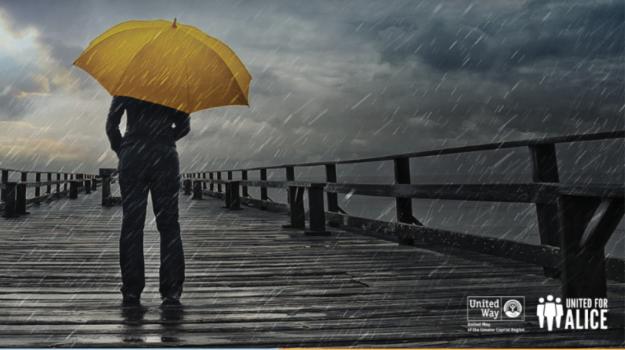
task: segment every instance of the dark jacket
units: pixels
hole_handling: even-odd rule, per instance
[[[114,96],[111,105],[106,124],[106,132],[113,150],[118,154],[122,146],[136,141],[142,141],[146,143],[154,143],[168,145],[175,147],[175,142],[189,133],[190,129],[190,121],[189,114],[172,108],[129,97],[121,96]],[[126,131],[123,139],[119,129],[119,125],[124,112],[126,110],[127,124]]]

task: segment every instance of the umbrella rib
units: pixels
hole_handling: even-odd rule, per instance
[[[116,35],[121,33],[125,33],[129,31],[136,30],[145,30],[158,29],[164,26],[160,23],[154,23],[148,26],[127,28],[110,34],[108,33],[112,28],[103,33],[90,42],[86,50],[90,50],[94,42],[98,41],[94,46],[94,47]]]
[[[85,56],[106,41],[111,39],[111,38],[120,34],[124,34],[130,31],[141,30],[146,30],[147,28],[129,28],[129,29],[115,33],[111,35],[105,39],[99,42],[95,45],[94,46],[87,49],[75,60],[73,64],[75,65],[77,60]],[[154,28],[148,28],[150,29],[159,29],[156,27]]]
[[[241,60],[234,51],[226,44],[218,39],[211,36],[205,33],[193,26],[189,25],[185,25],[186,33],[188,34],[196,40],[210,47],[211,45],[206,44],[200,37],[205,37],[213,41],[218,45],[224,46],[223,48],[227,49],[234,59],[236,59],[246,73],[252,78],[251,75]],[[232,70],[227,61],[226,64],[232,73]]]
[[[241,95],[247,98],[245,93],[241,87],[238,81],[235,77],[235,75],[231,68],[226,61],[222,58],[223,63],[230,72],[235,81],[236,85],[240,91]],[[205,46],[214,51],[216,51],[214,49],[195,36],[191,31],[186,31],[186,32],[190,37],[204,46]],[[242,61],[241,64],[245,71],[247,71],[247,68],[243,65]],[[234,52],[232,52],[234,56],[238,58]],[[228,47],[228,48],[231,52],[233,50]],[[221,44],[227,47],[228,46],[222,43]],[[251,74],[247,73],[250,75],[250,81],[251,79]],[[222,57],[218,55],[220,58]]]

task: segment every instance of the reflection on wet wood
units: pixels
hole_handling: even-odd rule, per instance
[[[30,208],[31,215],[0,221],[0,239],[3,253],[0,257],[0,345],[5,346],[408,346],[508,346],[623,345],[624,284],[609,283],[611,330],[599,332],[556,332],[548,334],[538,328],[533,312],[538,297],[559,292],[559,281],[544,276],[540,267],[520,262],[472,252],[429,245],[408,246],[348,232],[335,231],[329,236],[307,236],[301,230],[283,229],[287,216],[246,207],[237,212],[222,208],[222,201],[213,199],[194,200],[181,195],[181,221],[187,265],[187,277],[182,309],[160,309],[158,294],[158,236],[152,216],[148,217],[145,241],[147,284],[141,309],[120,308],[118,250],[118,237],[121,220],[121,207],[100,207],[100,195],[97,191],[71,200],[64,199]],[[528,315],[522,334],[476,335],[466,331],[466,298],[470,295],[526,295]]]

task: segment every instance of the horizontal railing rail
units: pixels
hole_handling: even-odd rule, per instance
[[[615,185],[591,185],[585,186],[547,183],[509,184],[420,184],[416,185],[406,184],[366,184],[344,183],[319,183],[303,181],[277,181],[235,180],[240,186],[253,187],[286,189],[290,187],[309,187],[323,184],[325,193],[337,193],[381,197],[388,197],[453,200],[528,203],[547,203],[554,202],[561,195],[565,195],[608,198],[624,198],[625,188]],[[193,179],[192,182],[197,183],[220,184],[225,185],[236,182],[232,180]]]
[[[312,162],[292,163],[277,165],[230,169],[214,170],[211,172],[224,172],[255,171],[265,169],[279,169],[289,167],[302,167],[323,166],[327,164],[343,165],[348,164],[367,163],[385,161],[392,161],[398,158],[421,158],[474,152],[499,150],[512,148],[531,147],[535,147],[543,145],[554,145],[563,143],[567,143],[591,141],[602,141],[613,139],[621,139],[625,138],[625,130],[605,132],[587,134],[572,135],[515,141],[508,141],[453,147],[424,151],[361,158],[341,160]]]
[[[624,186],[608,184],[572,185],[560,184],[555,144],[625,139],[625,130],[616,131],[516,141],[510,141],[356,159],[301,163],[237,169],[183,173],[183,188],[186,194],[193,194],[193,198],[201,200],[203,193],[224,198],[228,208],[239,209],[239,203],[267,209],[286,210],[290,212],[290,227],[303,228],[306,214],[310,222],[309,233],[328,233],[325,229],[326,218],[329,224],[403,243],[437,243],[516,259],[544,266],[546,276],[561,278],[564,296],[605,296],[608,277],[621,281],[625,280],[625,263],[623,259],[605,258],[604,248],[624,214]],[[528,203],[535,205],[541,244],[531,244],[425,227],[413,214],[412,198],[448,200]],[[410,159],[482,151],[489,151],[521,147],[528,148],[532,164],[532,181],[528,183],[498,184],[411,184]],[[350,216],[338,206],[338,193],[343,194],[395,198],[396,222],[386,222]],[[395,184],[339,183],[337,177],[337,165],[376,162],[393,160]],[[325,182],[295,181],[295,167],[325,166]],[[268,196],[268,188],[287,189],[287,204],[275,203]],[[285,169],[284,181],[267,180],[267,171],[271,169]],[[260,187],[260,198],[251,198],[248,187]],[[307,191],[309,199],[309,214],[304,213],[303,196]],[[259,171],[260,180],[248,180],[249,171]],[[240,179],[233,179],[236,172],[240,173]],[[324,193],[327,201],[327,211],[325,210]]]

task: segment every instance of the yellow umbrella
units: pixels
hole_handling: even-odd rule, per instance
[[[249,105],[248,96],[251,76],[241,61],[227,45],[191,26],[163,20],[139,21],[135,20],[121,23],[111,28],[92,41],[76,60],[74,64],[90,74],[112,95],[128,96],[167,106],[189,113],[208,108],[229,105]]]

